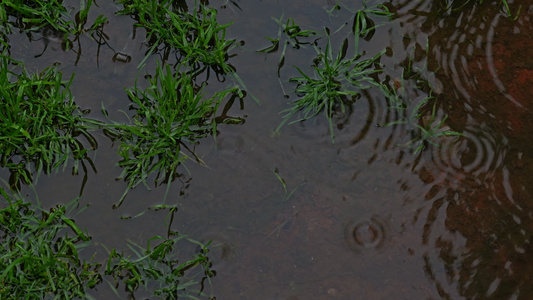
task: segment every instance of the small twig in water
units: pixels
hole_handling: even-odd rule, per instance
[[[282,228],[290,222],[291,222],[294,217],[295,216],[303,209],[301,208],[296,211],[285,221],[281,224],[277,226],[274,230],[269,233],[265,239],[265,241],[272,236],[275,232],[276,234],[276,239],[279,239],[280,232]]]

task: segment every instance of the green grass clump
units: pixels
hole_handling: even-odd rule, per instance
[[[89,237],[66,216],[66,206],[58,206],[48,211],[38,211],[31,207],[29,203],[19,199],[13,199],[0,187],[0,193],[4,196],[7,207],[0,210],[0,299],[62,299],[85,298],[87,289],[92,288],[102,281],[102,276],[98,272],[99,264],[85,261],[79,258],[79,252],[88,245]]]
[[[41,1],[37,0],[33,1],[14,0],[12,1],[3,1],[0,5],[0,16],[2,17],[1,21],[3,26],[11,25],[31,31],[37,31],[45,27],[49,26],[58,31],[69,33],[72,21],[67,21],[63,18],[67,15],[67,9],[62,5],[62,1],[55,0],[47,1]],[[13,16],[16,20],[10,24],[8,21],[8,16]]]
[[[204,286],[204,280],[208,280],[216,274],[210,270],[211,263],[207,255],[209,245],[204,245],[183,235],[172,238],[154,237],[149,240],[146,249],[132,242],[128,246],[136,257],[125,257],[123,253],[119,253],[114,250],[110,254],[105,273],[112,276],[115,280],[114,285],[115,293],[121,282],[132,297],[137,290],[148,290],[154,295],[166,299],[177,299],[181,298],[198,299],[198,296],[205,296],[203,292]],[[200,250],[194,258],[181,262],[175,249],[176,244],[183,239],[197,245]],[[201,270],[191,275],[191,271],[196,270],[199,266]],[[155,242],[159,242],[154,247],[150,244]],[[196,279],[197,276],[202,276],[201,280]]]
[[[68,35],[74,35],[78,36],[84,32],[96,30],[100,26],[108,20],[101,15],[97,17],[89,29],[84,28],[88,20],[89,10],[93,4],[93,0],[80,1],[80,10],[73,16],[63,4],[62,0],[34,0],[30,1],[24,0],[12,0],[10,1],[2,1],[0,4],[0,26],[4,28],[8,33],[11,33],[11,27],[15,27],[29,33],[38,31],[46,28],[64,34],[64,41],[67,42],[66,49],[70,48],[70,42],[68,42]],[[13,21],[9,20],[11,16]]]
[[[168,231],[170,237],[166,238],[156,236],[149,239],[146,250],[131,241],[128,246],[135,257],[126,256],[115,249],[108,251],[109,257],[101,263],[94,261],[95,253],[88,262],[80,258],[80,254],[94,246],[89,235],[76,225],[74,220],[68,217],[79,204],[78,198],[65,205],[59,205],[47,211],[41,209],[25,201],[19,194],[10,195],[0,187],[0,194],[4,199],[0,204],[0,272],[0,299],[12,300],[27,299],[95,299],[86,293],[106,280],[116,294],[121,284],[133,299],[138,291],[166,299],[190,298],[195,299],[206,296],[203,292],[206,280],[208,284],[216,272],[210,270],[211,264],[208,254],[210,243],[204,244],[177,233]],[[188,249],[195,247],[198,251],[182,260],[184,254],[178,251],[177,244]],[[105,270],[100,270],[105,263]],[[75,213],[81,213],[84,208]]]
[[[202,4],[195,4],[192,12],[183,11],[180,7],[173,5],[174,1],[168,0],[157,1],[149,0],[120,0],[119,2],[125,8],[117,13],[121,15],[133,15],[137,22],[135,25],[147,29],[147,43],[150,48],[146,56],[159,50],[163,50],[163,57],[168,58],[169,47],[177,49],[181,55],[179,61],[187,61],[192,67],[200,62],[213,68],[218,72],[225,74],[233,73],[233,69],[226,62],[228,58],[228,51],[235,46],[235,40],[226,40],[226,29],[230,24],[220,25],[217,20],[217,11]]]
[[[119,152],[122,159],[118,164],[125,169],[120,177],[125,179],[128,183],[128,188],[120,201],[119,206],[128,190],[142,183],[146,184],[147,178],[152,174],[157,174],[155,179],[156,185],[163,182],[169,183],[177,177],[176,168],[189,158],[201,162],[189,145],[193,145],[195,141],[216,132],[216,123],[213,117],[221,101],[228,95],[238,95],[242,97],[241,91],[235,87],[215,93],[212,97],[206,97],[203,91],[204,85],[196,85],[191,74],[185,71],[180,72],[180,67],[173,73],[169,65],[165,67],[157,67],[154,77],[148,77],[149,85],[146,89],[142,89],[137,86],[126,90],[132,103],[130,109],[134,111],[129,124],[114,123],[108,126],[108,132],[121,142]],[[107,115],[105,108],[103,113]],[[162,174],[164,179],[160,178]]]
[[[291,108],[282,111],[283,119],[275,131],[278,132],[286,123],[291,124],[307,120],[323,112],[328,122],[332,142],[334,142],[333,116],[337,113],[346,113],[346,107],[354,103],[362,90],[379,85],[374,74],[382,71],[379,61],[385,50],[379,52],[369,58],[363,58],[365,52],[359,52],[359,38],[370,39],[377,27],[370,17],[370,15],[389,18],[394,15],[383,5],[369,6],[365,0],[362,10],[353,11],[354,17],[352,29],[353,37],[353,54],[348,54],[348,38],[344,39],[339,48],[338,53],[334,56],[330,39],[330,30],[326,28],[326,36],[327,42],[324,51],[319,48],[316,41],[313,46],[318,55],[313,61],[313,75],[307,74],[300,69],[296,67],[301,76],[290,78],[289,81],[297,84],[294,92],[301,98],[291,103]],[[312,35],[313,31],[303,31],[290,19],[284,27],[284,31],[290,38],[305,37]],[[337,4],[329,13],[341,7]],[[273,44],[273,46],[264,50],[273,50],[277,44]],[[278,63],[278,75],[283,60]],[[290,121],[295,115],[299,116],[296,120]],[[269,39],[274,43],[278,40]],[[335,32],[342,30],[343,26]]]
[[[283,120],[276,130],[277,131],[295,115],[301,116],[288,124],[304,121],[319,114],[320,112],[324,112],[329,124],[332,142],[334,141],[333,123],[332,118],[336,110],[345,111],[345,105],[350,105],[355,102],[357,96],[362,89],[368,88],[377,84],[375,80],[371,75],[382,70],[378,68],[372,68],[377,65],[380,57],[384,51],[375,54],[372,58],[360,59],[364,53],[355,54],[350,57],[346,57],[348,45],[347,38],[343,43],[337,55],[333,57],[329,36],[325,51],[321,50],[315,46],[318,55],[314,62],[313,69],[315,74],[311,75],[305,74],[300,68],[296,67],[302,76],[291,78],[290,81],[297,84],[295,91],[301,98],[293,102],[291,108],[283,111]]]
[[[48,68],[38,74],[29,74],[22,64],[4,56],[0,56],[0,122],[0,166],[9,168],[12,172],[15,184],[22,178],[28,184],[31,180],[31,172],[28,162],[34,162],[37,171],[43,170],[47,173],[62,165],[66,165],[70,158],[74,160],[74,173],[77,173],[79,162],[86,158],[88,150],[79,138],[83,136],[91,148],[95,148],[97,143],[88,131],[101,124],[97,121],[89,119],[83,117],[87,112],[80,109],[74,102],[69,88],[73,78],[66,82],[62,80],[62,75],[54,68]],[[11,71],[13,65],[17,66],[20,72]]]

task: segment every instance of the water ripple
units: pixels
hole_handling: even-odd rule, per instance
[[[361,251],[376,250],[381,249],[386,241],[386,230],[383,221],[376,217],[372,217],[367,219],[354,220],[345,227],[344,238],[349,248],[356,253],[361,253]]]
[[[501,171],[507,151],[507,141],[505,137],[495,136],[494,132],[482,126],[467,126],[463,132],[463,136],[459,137],[444,137],[439,140],[441,144],[438,146],[432,146],[431,151],[431,162],[435,167],[446,179],[452,183],[459,184],[466,179],[480,185],[488,179],[494,177],[495,173]]]

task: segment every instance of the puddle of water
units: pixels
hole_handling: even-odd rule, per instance
[[[414,54],[415,67],[425,68],[426,76],[439,83],[437,99],[439,116],[448,115],[445,125],[464,134],[453,144],[442,138],[442,147],[430,146],[417,155],[401,145],[411,140],[411,129],[405,125],[377,127],[394,119],[382,94],[376,90],[365,91],[345,115],[336,117],[335,144],[331,143],[327,121],[322,117],[282,128],[280,136],[273,139],[272,133],[281,120],[279,112],[288,106],[276,75],[279,56],[254,52],[270,44],[263,36],[275,36],[278,26],[269,18],[284,15],[305,28],[321,31],[324,25],[334,29],[346,22],[351,26],[353,15],[343,9],[332,19],[322,9],[333,5],[323,1],[254,1],[230,3],[219,11],[220,23],[234,22],[227,34],[246,43],[230,61],[253,94],[261,99],[261,106],[246,98],[243,110],[234,104],[227,114],[246,118],[243,125],[220,125],[217,139],[205,138],[194,148],[208,167],[188,163],[183,175],[171,187],[166,203],[180,205],[172,229],[203,241],[212,240],[221,246],[213,250],[213,292],[217,299],[374,299],[527,299],[533,296],[531,285],[533,249],[530,244],[533,230],[531,195],[532,154],[531,127],[533,65],[530,60],[533,3],[521,1],[522,9],[517,21],[508,20],[495,4],[469,7],[442,17],[433,1],[393,1],[387,5],[399,15],[391,24],[380,26],[370,41],[361,41],[361,49],[373,54],[387,46],[393,51],[381,60],[390,78],[401,77],[401,63]],[[132,34],[133,19],[112,16],[116,6],[102,3],[95,13],[105,13],[110,20],[105,30],[109,46],[99,48],[89,37],[82,38],[83,54],[75,67],[76,53],[64,52],[50,41],[41,57],[32,58],[43,50],[43,41],[26,42],[25,37],[12,36],[12,55],[34,68],[59,62],[65,78],[76,72],[73,90],[78,106],[91,109],[91,117],[104,120],[99,111],[102,101],[117,122],[125,117],[116,111],[127,108],[129,101],[122,88],[134,85],[137,64],[144,56],[142,29]],[[162,201],[165,187],[148,190],[141,186],[130,192],[121,208],[112,210],[127,185],[114,179],[119,175],[117,146],[100,133],[95,134],[100,146],[92,157],[98,173],[89,170],[81,201],[92,205],[75,220],[93,236],[93,241],[110,247],[123,249],[127,238],[143,244],[151,236],[165,234],[164,212],[150,211],[136,219],[124,220],[120,216],[133,216]],[[41,178],[36,186],[42,201],[67,201],[79,194],[82,178],[64,172]],[[309,66],[316,53],[310,49],[288,50],[281,74],[282,82],[298,74],[291,66]],[[408,96],[414,99],[427,97],[407,80]],[[272,171],[276,170],[285,181],[290,198]],[[110,292],[103,288],[93,293],[97,299]],[[290,84],[284,82],[285,92],[294,100]],[[511,10],[517,12],[518,3],[510,2]],[[362,6],[344,1],[352,9]]]

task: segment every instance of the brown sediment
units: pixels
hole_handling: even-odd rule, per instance
[[[530,21],[530,15],[523,11],[517,21],[502,19],[497,27],[492,45],[488,45],[491,49],[491,57],[480,55],[470,61],[468,65],[468,70],[476,81],[477,89],[469,92],[482,100],[488,111],[497,111],[496,121],[509,138],[519,139],[529,135],[528,129],[533,123],[531,116],[533,109],[533,57],[530,53],[533,48],[533,27]],[[500,90],[494,80],[500,80],[505,90]],[[496,78],[490,71],[491,62],[493,66]],[[503,95],[496,98],[492,95]]]

